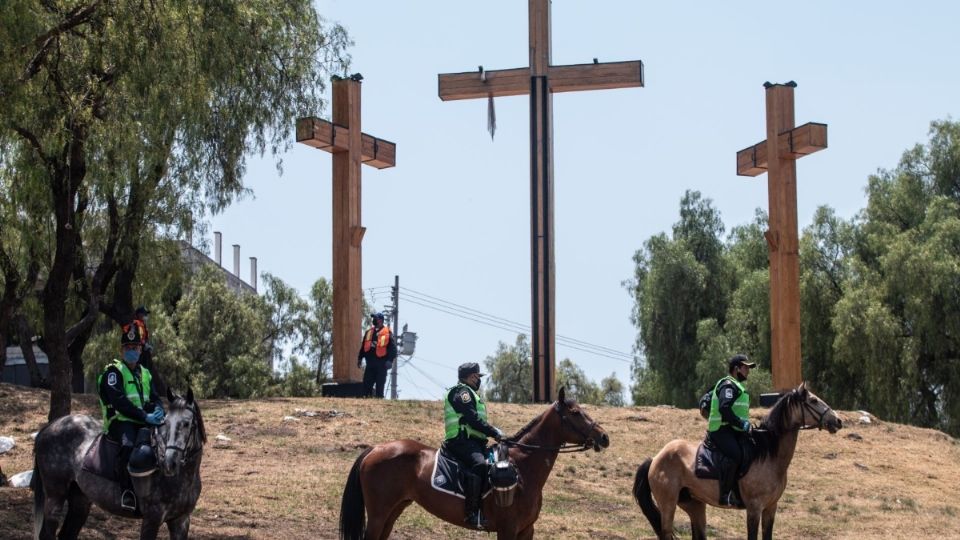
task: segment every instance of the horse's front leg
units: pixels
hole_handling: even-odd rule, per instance
[[[156,540],[158,535],[159,529],[162,524],[161,520],[150,516],[146,516],[141,520],[140,540]]]
[[[174,520],[167,521],[167,525],[170,536],[170,540],[187,540],[190,526],[190,515],[189,513],[182,517]]]
[[[758,540],[758,532],[761,516],[761,510],[752,507],[747,509],[747,526],[748,540]]]
[[[773,536],[773,529],[777,507],[777,501],[775,501],[763,510],[762,514],[763,536],[763,540],[772,540]]]
[[[534,535],[534,525],[532,524],[526,528],[522,530],[514,536],[518,540],[531,540]],[[499,534],[497,539],[499,540]]]

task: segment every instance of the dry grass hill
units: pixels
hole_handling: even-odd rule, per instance
[[[192,521],[191,538],[336,539],[340,494],[350,466],[363,447],[398,438],[411,438],[438,445],[443,432],[440,401],[381,401],[342,399],[277,399],[252,401],[212,400],[201,402],[210,437],[203,460],[203,493]],[[940,432],[883,422],[858,423],[859,412],[840,412],[846,428],[835,435],[814,430],[801,433],[786,492],[781,500],[775,531],[777,538],[960,538],[960,442]],[[673,438],[701,439],[705,425],[696,411],[659,407],[587,407],[587,412],[611,434],[611,447],[604,452],[561,455],[547,484],[544,507],[536,529],[539,538],[651,538],[653,533],[629,494],[637,465]],[[0,457],[0,466],[8,476],[33,467],[31,434],[43,426],[48,395],[44,392],[0,384],[0,434],[16,438],[17,447]],[[32,539],[30,490],[0,487],[0,539]],[[401,539],[487,537],[444,524],[413,505],[399,519],[392,537]],[[82,537],[95,539],[136,538],[138,523],[112,517],[94,508]],[[745,512],[709,508],[707,512],[710,538],[744,538]],[[543,405],[493,404],[489,406],[491,418],[507,432],[515,431],[543,410]],[[95,400],[83,395],[74,402],[74,411],[96,414]],[[679,531],[688,536],[687,517],[678,511]],[[214,442],[217,433],[231,438],[230,442]]]

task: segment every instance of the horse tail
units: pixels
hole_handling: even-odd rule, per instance
[[[658,537],[662,534],[661,515],[652,498],[650,486],[648,478],[649,471],[653,458],[649,458],[639,466],[636,474],[633,489],[634,498],[651,525]]]
[[[34,536],[35,540],[39,539],[44,519],[44,515],[45,495],[42,480],[40,476],[40,471],[37,465],[37,458],[35,453],[34,458],[34,465],[30,483],[30,487],[34,494],[33,516],[34,520]]]
[[[363,451],[355,461],[348,476],[342,497],[340,517],[340,540],[360,540],[365,532],[365,505],[362,490],[360,475],[360,466],[366,456],[372,451],[372,447]]]

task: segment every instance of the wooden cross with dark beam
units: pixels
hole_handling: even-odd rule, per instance
[[[333,221],[333,380],[339,383],[358,382],[362,379],[360,370],[355,363],[361,337],[361,327],[363,319],[361,278],[362,274],[361,242],[366,229],[361,225],[361,163],[381,169],[395,166],[396,144],[361,132],[361,76],[357,74],[345,79],[334,76],[332,84],[332,122],[314,118],[302,118],[297,121],[296,137],[298,142],[332,153]]]
[[[797,387],[802,381],[801,364],[799,279],[796,159],[827,148],[827,124],[809,123],[794,128],[794,89],[797,84],[791,81],[785,84],[765,83],[766,92],[767,140],[737,152],[737,174],[743,176],[757,176],[766,171],[768,175],[769,228],[764,234],[768,244],[770,273],[771,361],[773,384],[778,393]]]
[[[561,66],[551,66],[550,0],[529,0],[529,40],[530,62],[528,67],[503,70],[439,74],[439,96],[443,101],[529,94],[530,98],[531,204],[532,353],[534,401],[549,402],[554,399],[555,389],[555,273],[553,199],[553,149],[552,94],[558,92],[636,87],[644,86],[642,61],[616,62]]]

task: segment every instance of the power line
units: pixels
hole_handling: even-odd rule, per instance
[[[411,290],[405,289],[408,293],[405,300],[415,304],[474,322],[499,329],[522,334],[529,336],[529,327],[512,321],[481,312],[474,309]],[[594,344],[581,340],[560,335],[556,336],[558,344],[572,349],[623,362],[630,364],[633,360],[633,356],[611,348]],[[410,296],[410,292],[426,297]],[[437,303],[427,299],[436,299]]]

